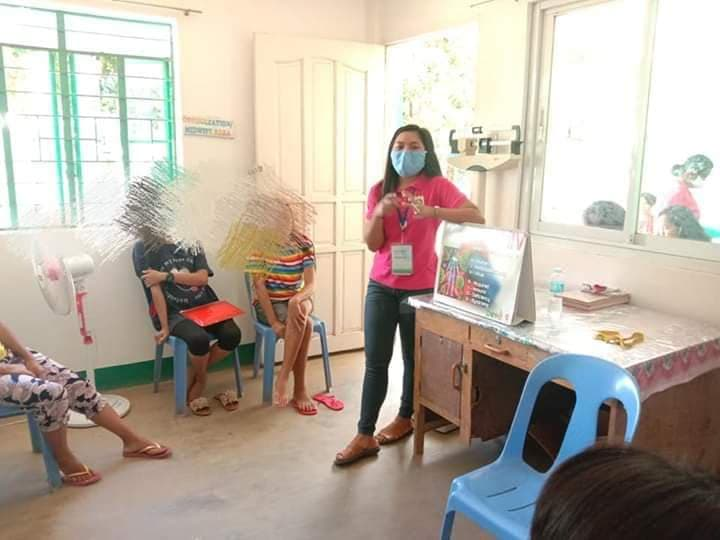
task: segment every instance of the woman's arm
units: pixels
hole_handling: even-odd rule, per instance
[[[159,343],[163,343],[169,336],[169,325],[167,305],[164,293],[160,285],[153,285],[150,289],[153,303],[156,312],[160,321],[161,328],[159,332],[156,336],[156,341]]]
[[[284,325],[278,320],[274,310],[267,290],[265,284],[265,278],[261,275],[257,275],[254,279],[254,286],[257,299],[271,327],[278,337],[284,337]]]
[[[202,269],[195,272],[173,272],[174,281],[179,284],[187,286],[200,287],[208,285],[209,275],[208,270]],[[143,270],[142,277],[146,287],[151,287],[167,281],[169,272],[162,272],[152,269]]]
[[[301,302],[305,300],[309,299],[313,296],[315,289],[315,267],[311,265],[305,268],[303,273],[304,285],[303,289],[293,298],[298,302]]]
[[[0,341],[17,356],[22,359],[24,363],[30,362],[34,363],[34,359],[27,349],[23,346],[7,326],[0,322]]]
[[[32,355],[19,341],[6,325],[0,322],[0,340],[6,348],[10,350],[23,361],[24,366],[15,364],[0,364],[0,375],[15,374],[23,374],[38,377],[42,377],[42,371]]]
[[[385,242],[383,224],[383,217],[374,213],[370,219],[366,219],[364,225],[364,240],[369,250],[375,252],[379,250]]]
[[[422,206],[417,212],[418,217],[439,219],[453,223],[471,223],[484,224],[485,220],[476,205],[467,200],[463,205],[457,208],[444,208],[429,206]]]
[[[364,240],[370,251],[375,252],[379,250],[385,242],[383,223],[383,218],[400,206],[396,194],[391,193],[384,196],[374,208],[370,217],[365,220],[364,227]]]

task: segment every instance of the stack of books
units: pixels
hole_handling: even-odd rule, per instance
[[[630,294],[622,291],[617,291],[600,294],[596,294],[580,291],[570,291],[562,294],[563,302],[563,306],[569,307],[585,311],[594,311],[607,308],[612,306],[629,303],[630,299]]]

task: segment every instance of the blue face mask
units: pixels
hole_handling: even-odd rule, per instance
[[[413,150],[409,151],[403,150],[391,150],[391,159],[393,166],[398,174],[402,177],[411,177],[416,175],[424,168],[427,152],[423,150]]]

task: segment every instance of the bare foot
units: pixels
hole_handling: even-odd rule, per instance
[[[387,444],[399,441],[409,435],[413,432],[413,427],[411,419],[397,416],[393,421],[382,429],[375,438],[380,445]]]
[[[273,400],[274,404],[279,407],[286,407],[289,401],[287,391],[288,377],[280,373],[278,376],[276,383],[276,388]]]
[[[362,458],[377,454],[379,450],[379,444],[372,435],[357,434],[347,446],[341,451],[336,454],[334,462],[338,465],[344,465],[352,463]]]
[[[302,412],[306,412],[317,411],[317,408],[311,398],[307,394],[306,390],[297,391],[297,389],[294,393],[293,398],[294,405],[298,410]]]

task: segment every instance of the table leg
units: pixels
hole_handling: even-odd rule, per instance
[[[605,402],[609,405],[608,440],[608,444],[623,444],[626,430],[627,418],[624,409],[619,401],[612,399]]]
[[[415,418],[414,441],[414,455],[422,455],[424,452],[424,441],[426,429],[426,408],[420,404],[416,404],[415,409]]]

